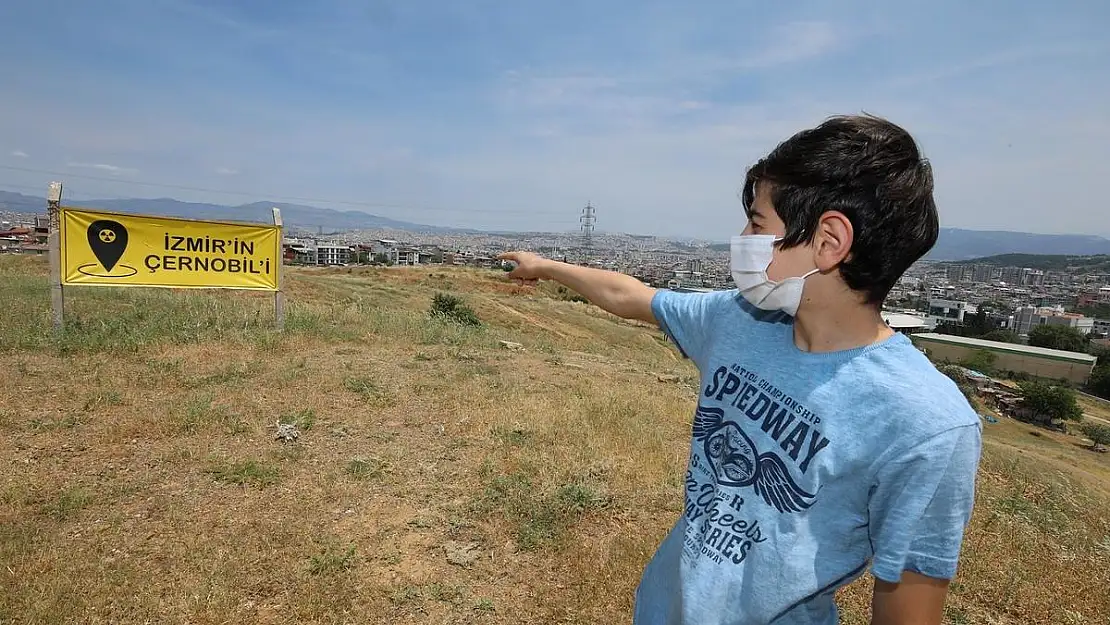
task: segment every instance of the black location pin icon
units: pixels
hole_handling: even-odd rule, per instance
[[[106,270],[110,272],[125,252],[128,240],[128,234],[126,228],[120,223],[109,220],[99,220],[92,223],[87,230],[87,236],[90,247],[95,256]]]

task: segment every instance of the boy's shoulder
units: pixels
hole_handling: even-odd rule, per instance
[[[981,425],[980,417],[954,381],[936,368],[932,362],[916,348],[908,337],[900,334],[890,339],[889,349],[875,350],[871,357],[860,361],[860,381],[882,391],[874,394],[885,410],[896,417],[900,425],[916,432],[919,437],[925,437],[955,428]]]

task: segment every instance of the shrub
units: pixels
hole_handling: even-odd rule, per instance
[[[433,318],[469,326],[480,326],[481,322],[474,310],[467,305],[460,297],[443,293],[437,293],[433,298],[430,315]]]
[[[1092,449],[1099,450],[1110,444],[1110,425],[1088,422],[1082,424],[1080,427],[1081,432],[1088,438],[1092,440]]]

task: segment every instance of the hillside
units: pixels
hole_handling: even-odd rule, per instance
[[[1006,254],[1061,255],[1079,256],[1083,255],[1110,254],[1110,239],[1092,235],[1051,235],[1004,231],[984,231],[943,228],[937,243],[927,257],[931,260],[962,260]]]
[[[0,622],[379,623],[629,623],[633,592],[645,563],[682,510],[682,480],[697,384],[694,369],[653,329],[616,319],[544,285],[535,289],[507,284],[497,272],[394,269],[290,270],[287,332],[274,335],[269,297],[237,293],[186,293],[133,289],[67,289],[69,328],[56,340],[47,329],[49,292],[42,258],[0,257],[0,350],[5,366],[0,391]],[[1103,623],[1109,616],[1110,458],[1081,449],[1079,440],[1006,421],[988,425],[975,514],[946,623]],[[433,320],[426,313],[434,293],[462,293],[486,324],[476,329]],[[841,595],[844,624],[866,624],[869,580],[863,579]],[[296,424],[301,436],[292,444],[275,440],[277,422]],[[525,350],[504,349],[499,340],[519,342]]]
[[[996,266],[1008,266],[1057,271],[1066,270],[1093,271],[1110,271],[1110,254],[1085,256],[1056,255],[1009,254],[998,255],[972,259],[958,262],[957,264],[984,264]]]

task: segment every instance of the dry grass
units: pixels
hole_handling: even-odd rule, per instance
[[[0,386],[0,617],[3,623],[355,623],[626,623],[640,570],[681,510],[679,478],[688,447],[692,371],[656,333],[609,317],[550,289],[520,289],[484,272],[408,270],[307,270],[291,272],[288,332],[278,337],[269,329],[268,300],[250,295],[79,289],[70,294],[71,327],[61,340],[46,332],[48,296],[41,260],[0,258],[0,353],[7,365]],[[1105,623],[1110,613],[1108,500],[1098,486],[1108,473],[1104,458],[1075,446],[1076,440],[1004,422],[989,426],[978,506],[962,570],[950,603],[948,623]],[[468,328],[428,319],[427,309],[435,292],[462,294],[486,325]],[[845,623],[866,623],[866,580],[841,594]],[[295,424],[301,433],[297,443],[275,441],[277,423]],[[472,561],[447,562],[450,547],[467,544]],[[498,339],[524,343],[524,353],[501,350]],[[680,383],[659,383],[660,373],[677,375]]]

